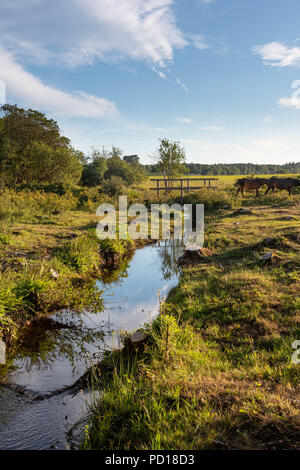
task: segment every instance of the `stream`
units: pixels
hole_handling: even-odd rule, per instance
[[[101,280],[96,281],[98,289],[103,290],[104,308],[101,312],[93,313],[84,310],[79,315],[69,311],[60,312],[50,318],[64,324],[64,328],[56,328],[49,322],[31,327],[23,339],[22,345],[13,355],[7,354],[5,368],[5,382],[21,386],[37,395],[51,392],[72,384],[93,364],[100,361],[104,352],[121,346],[120,333],[125,330],[132,331],[151,321],[159,312],[159,303],[178,282],[179,272],[176,259],[182,254],[182,249],[179,245],[165,243],[145,247],[136,251],[129,263],[125,272],[120,273],[118,278],[109,282]],[[67,432],[77,423],[82,423],[95,392],[80,392],[73,396],[67,392],[41,401],[32,401],[27,397],[8,388],[0,386],[0,450],[51,449],[65,449],[70,447]],[[82,436],[82,426],[77,426],[80,431],[78,439]]]

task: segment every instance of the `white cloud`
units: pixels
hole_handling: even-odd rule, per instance
[[[289,66],[300,67],[300,47],[289,47],[277,42],[273,42],[263,45],[254,46],[252,49],[253,53],[260,55],[266,65],[280,67],[285,67]]]
[[[180,118],[175,118],[174,120],[181,123],[191,123],[192,121],[192,119],[184,117]]]
[[[190,38],[192,45],[196,48],[200,50],[204,50],[210,48],[210,46],[205,40],[203,35],[199,34],[195,34],[193,35],[188,35],[189,39]]]
[[[176,80],[177,84],[182,87],[185,91],[186,92],[188,92],[188,89],[186,85],[181,81],[179,77],[177,77]]]
[[[160,70],[156,69],[153,65],[152,69],[160,78],[165,79],[166,79],[166,74]]]
[[[172,7],[175,0],[51,0],[14,0],[10,7],[0,2],[0,26],[2,43],[23,55],[27,51],[32,60],[39,61],[42,56],[44,60],[60,61],[73,66],[90,63],[97,59],[118,58],[129,57],[138,60],[144,60],[162,66],[173,59],[174,49],[188,45],[188,41],[177,26]]]
[[[219,132],[224,130],[223,127],[215,126],[202,126],[204,127],[199,127],[199,130],[204,131],[208,131]]]
[[[70,94],[53,87],[45,85],[40,79],[28,72],[14,60],[13,56],[0,47],[0,80],[4,81],[6,85],[8,97],[12,96],[17,99],[20,104],[33,107],[62,116],[93,117],[98,117],[110,115],[117,112],[116,105],[111,101],[81,92]]]

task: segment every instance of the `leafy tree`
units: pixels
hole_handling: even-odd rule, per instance
[[[160,140],[160,145],[158,151],[157,166],[162,173],[163,173],[164,179],[168,180],[176,177],[185,172],[185,168],[184,164],[185,160],[185,151],[178,141],[171,141],[165,138]]]
[[[47,181],[52,182],[63,178],[63,173],[66,180],[78,181],[80,177],[83,154],[75,150],[71,147],[69,139],[61,135],[59,127],[56,121],[49,119],[42,113],[38,111],[30,109],[26,110],[15,105],[9,105],[7,104],[1,107],[0,130],[0,168],[2,182],[4,179],[7,185],[26,183],[33,181]],[[40,170],[40,176],[37,175]]]
[[[110,155],[111,158],[115,158],[114,157],[122,159],[121,158],[123,154],[123,151],[119,148],[115,146],[112,146],[112,150],[109,155]]]
[[[139,165],[140,163],[138,155],[127,155],[123,157],[123,159],[127,164],[134,165]]]
[[[127,157],[122,158],[123,151],[116,146],[112,146],[112,150],[109,151],[104,148],[101,150],[94,148],[89,158],[90,162],[85,164],[84,167],[81,181],[84,186],[96,186],[104,184],[105,181],[109,180],[114,176],[119,177],[128,185],[139,182],[146,178],[146,173],[143,168],[139,163],[139,160],[137,156],[131,156],[136,158],[131,158],[127,159]]]
[[[131,165],[126,163],[126,162],[116,155],[112,155],[107,161],[107,165],[108,167],[104,175],[105,179],[109,179],[113,176],[117,176],[121,178],[127,185],[131,185],[135,183],[141,182],[146,176],[146,174],[142,168],[138,165]]]
[[[92,161],[84,166],[81,181],[84,186],[97,186],[102,184],[104,180],[104,174],[107,169],[107,160],[109,153],[103,148],[101,152],[98,148],[93,148],[90,158]]]
[[[26,163],[27,177],[30,182],[38,182],[67,183],[77,183],[81,177],[82,167],[78,153],[71,148],[61,147],[53,148],[42,142],[34,142],[26,149]]]

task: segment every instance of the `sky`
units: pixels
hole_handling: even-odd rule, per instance
[[[127,154],[138,154],[143,163],[152,163],[161,137],[179,141],[185,149],[188,162],[210,163],[283,163],[300,160],[300,0],[50,0],[0,0],[0,101],[40,110],[59,123],[62,133],[71,139],[73,146],[88,154],[92,147],[104,147],[118,146]]]

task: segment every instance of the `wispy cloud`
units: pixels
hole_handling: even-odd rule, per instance
[[[184,117],[180,118],[175,118],[173,119],[177,122],[184,123],[191,123],[192,121],[192,119]]]
[[[25,105],[33,107],[62,116],[93,117],[99,117],[111,115],[118,112],[115,104],[107,99],[87,94],[82,91],[70,94],[48,85],[44,84],[41,80],[25,70],[22,66],[15,61],[12,55],[0,47],[0,80],[4,81],[7,87],[8,98],[11,95],[18,99],[19,103]]]
[[[203,35],[201,34],[191,34],[187,36],[189,38],[192,45],[196,48],[200,50],[203,50],[208,49],[211,47],[206,41]]]
[[[300,47],[289,47],[285,45],[278,42],[272,42],[267,44],[254,46],[252,49],[252,53],[260,55],[264,63],[269,66],[275,67],[290,67],[288,66],[300,67]]]
[[[186,85],[181,81],[179,77],[177,77],[176,80],[177,84],[182,87],[185,91],[186,92],[188,92],[189,91]]]
[[[165,79],[166,79],[166,74],[160,70],[156,69],[153,65],[152,69],[160,78]]]
[[[48,61],[57,61],[74,66],[93,63],[96,59],[121,58],[127,57],[137,60],[149,61],[155,64],[162,65],[173,59],[174,49],[186,47],[189,43],[177,26],[173,8],[174,0],[60,0],[24,0],[20,1],[0,2],[0,26],[2,43],[23,55],[27,52],[31,59],[39,62],[41,58]]]

